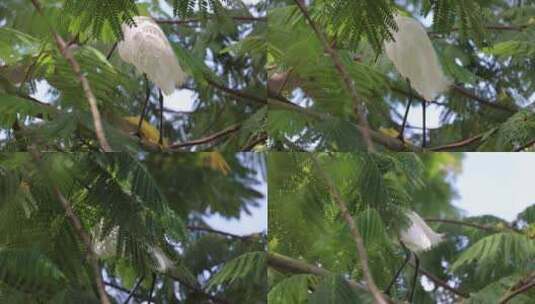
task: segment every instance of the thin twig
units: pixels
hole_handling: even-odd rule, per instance
[[[506,295],[500,300],[499,304],[504,304],[508,303],[511,299],[527,291],[535,286],[535,278],[533,278],[525,284],[518,288],[514,291],[513,292]]]
[[[256,145],[266,142],[268,138],[267,134],[263,133],[265,134],[261,134],[252,140],[248,143],[242,148],[239,150],[243,152],[245,151],[249,151],[253,149]]]
[[[520,152],[524,150],[529,148],[533,148],[533,147],[535,144],[535,139],[528,142],[528,143],[518,148],[514,149],[514,152]]]
[[[205,144],[210,143],[219,139],[225,136],[236,132],[240,129],[241,125],[239,124],[235,124],[223,130],[218,132],[199,139],[181,143],[176,143],[169,146],[170,149],[177,149],[192,146]]]
[[[491,226],[478,224],[470,222],[448,219],[426,218],[425,217],[425,221],[429,222],[433,222],[451,224],[457,225],[466,226],[490,232],[500,232],[501,230],[497,228]],[[514,232],[521,233],[521,231],[507,225],[506,226],[507,229]]]
[[[493,108],[506,111],[510,113],[514,113],[517,111],[516,110],[498,103],[494,102],[492,102],[474,94],[465,88],[457,85],[451,85],[452,89],[462,95],[469,98],[479,102],[480,103]]]
[[[524,25],[487,25],[483,27],[488,30],[507,31],[519,31],[519,32],[524,30],[530,26],[532,26],[528,24]],[[460,28],[456,27],[452,27],[449,32],[430,31],[426,32],[430,35],[434,35],[447,34],[451,32],[455,32],[460,30]]]
[[[173,24],[177,25],[193,23],[200,22],[211,18],[190,18],[188,19],[181,20],[163,19],[155,19],[156,23],[163,24]],[[232,18],[233,20],[247,22],[253,21],[254,22],[256,21],[263,22],[267,21],[267,18],[265,17],[241,16],[233,16],[229,18]]]
[[[217,234],[227,237],[233,238],[241,240],[249,240],[254,237],[258,235],[257,233],[249,235],[238,235],[218,230],[208,227],[196,226],[192,225],[188,225],[186,229],[194,231],[199,231]]]
[[[323,277],[331,276],[332,272],[321,267],[309,264],[303,261],[291,258],[277,253],[269,252],[267,255],[267,263],[270,267],[287,272],[296,273],[307,273],[317,275]],[[360,283],[353,280],[346,279],[346,282],[353,288],[359,290],[368,292],[369,290],[366,286]]]
[[[73,71],[76,75],[82,86],[84,93],[89,104],[93,119],[96,136],[103,151],[108,152],[112,151],[111,147],[108,142],[105,135],[100,113],[98,109],[96,98],[87,79],[81,71],[81,67],[71,52],[66,43],[60,35],[49,25],[50,30],[54,38],[60,52],[70,65]],[[38,0],[31,0],[36,10],[42,17],[46,19]]]
[[[456,149],[471,145],[472,144],[478,142],[483,138],[484,134],[480,134],[475,136],[455,142],[439,146],[433,147],[428,148],[428,150],[433,151],[447,151]]]
[[[344,219],[349,227],[355,243],[357,252],[360,259],[360,264],[365,280],[370,291],[375,299],[376,303],[383,304],[387,303],[381,291],[379,290],[374,281],[369,266],[367,253],[362,236],[359,231],[353,218],[347,209],[347,205],[330,177],[321,166],[317,157],[313,154],[311,154],[311,158],[319,174],[326,184],[330,193],[336,202]]]
[[[421,267],[418,267],[418,272],[424,275],[432,281],[437,285],[440,286],[449,291],[460,297],[464,298],[468,298],[471,296],[470,295],[464,292],[454,288],[450,286],[445,282],[437,277],[433,274],[428,271],[427,271]],[[409,262],[409,265],[414,268],[416,266],[411,262]]]
[[[253,95],[229,88],[214,81],[212,79],[206,78],[206,81],[212,86],[224,92],[240,98],[245,100],[252,101],[259,104],[266,105],[266,99]]]
[[[357,92],[354,82],[344,66],[335,49],[332,48],[327,39],[314,22],[310,16],[304,4],[298,0],[294,0],[311,27],[322,44],[325,52],[329,54],[335,66],[338,73],[342,79],[354,104],[357,108],[359,119],[359,124],[362,128],[360,130],[363,137],[366,143],[368,151],[374,151],[372,140],[369,132],[370,128],[366,116],[366,109]]]
[[[189,289],[198,294],[201,294],[210,300],[215,303],[224,304],[231,304],[231,302],[221,297],[212,295],[210,293],[199,286],[193,285],[178,277],[168,273],[165,275],[172,279],[179,282],[182,285]]]

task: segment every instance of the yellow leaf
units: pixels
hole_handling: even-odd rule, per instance
[[[223,157],[220,152],[203,152],[202,155],[203,163],[207,166],[226,175],[231,171],[230,167]]]
[[[379,132],[390,137],[397,138],[399,135],[399,131],[393,128],[386,128],[380,127],[379,130]]]
[[[141,126],[140,133],[141,138],[151,143],[158,144],[159,140],[160,133],[158,129],[154,126],[144,119]],[[128,131],[136,131],[139,123],[140,116],[130,116],[122,118],[128,125]],[[163,138],[163,145],[164,147],[168,145],[167,139]]]

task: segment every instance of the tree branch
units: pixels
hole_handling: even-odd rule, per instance
[[[217,140],[227,135],[237,132],[241,128],[241,124],[235,124],[223,130],[207,136],[199,139],[181,143],[176,143],[169,146],[170,149],[177,149],[192,146],[206,144]]]
[[[527,282],[514,290],[514,291],[507,294],[500,300],[499,304],[504,304],[508,303],[511,299],[527,291],[535,286],[535,277],[530,277]]]
[[[506,111],[510,113],[514,113],[517,111],[516,110],[498,103],[494,102],[492,102],[474,94],[466,89],[466,88],[456,85],[452,85],[451,88],[456,92],[464,96],[474,100],[486,106],[501,110]]]
[[[330,193],[336,202],[341,212],[344,219],[349,227],[355,243],[357,252],[360,259],[360,264],[366,283],[377,303],[381,304],[385,304],[387,303],[383,296],[382,292],[378,288],[375,283],[368,265],[368,258],[366,248],[365,248],[363,239],[359,231],[353,218],[347,209],[347,205],[330,177],[321,166],[317,157],[313,154],[311,154],[311,158],[323,180],[324,180]]]
[[[307,273],[317,275],[323,277],[329,276],[333,273],[323,268],[313,265],[307,263],[300,260],[294,259],[286,256],[271,252],[267,253],[267,262],[268,266],[281,270],[285,272],[298,273]],[[353,280],[346,279],[347,283],[353,288],[362,291],[369,292],[369,289],[364,285]]]
[[[89,104],[93,119],[96,136],[103,151],[108,152],[112,151],[111,147],[108,142],[105,135],[100,113],[98,109],[96,98],[93,93],[88,80],[83,74],[80,66],[71,52],[66,43],[60,35],[49,25],[50,30],[54,38],[60,52],[70,65],[72,69],[81,83],[84,93]],[[46,20],[46,17],[43,12],[38,0],[31,0],[38,13]]]
[[[250,239],[258,235],[257,233],[249,235],[238,235],[218,230],[208,227],[196,226],[192,225],[188,225],[186,229],[194,231],[199,231],[217,234],[227,237],[233,238],[245,241]]]
[[[212,19],[209,17],[207,18],[191,18],[182,20],[162,19],[156,19],[155,22],[161,24],[173,24],[177,25],[193,23],[199,22],[203,21],[207,19]],[[250,22],[257,22],[255,21],[262,22],[266,22],[268,18],[264,17],[244,16],[231,16],[230,18],[237,21]]]
[[[433,151],[447,151],[456,149],[468,146],[479,141],[483,138],[484,134],[480,134],[475,136],[455,142],[439,146],[433,147],[428,148],[428,150]]]
[[[526,25],[487,25],[483,27],[488,30],[507,31],[523,31],[531,25],[528,24],[524,24]],[[452,27],[448,33],[443,32],[431,31],[427,31],[428,35],[434,35],[447,34],[451,32],[455,32],[460,30],[460,28],[456,27]]]
[[[470,295],[464,292],[454,288],[450,286],[445,282],[437,277],[433,274],[427,271],[421,267],[418,267],[418,272],[424,275],[436,284],[436,285],[440,286],[449,291],[460,297],[464,298],[468,298],[471,296]],[[411,267],[415,268],[415,266],[413,262],[409,263]]]
[[[266,100],[260,97],[246,93],[233,89],[227,87],[216,82],[209,78],[206,78],[206,81],[212,86],[226,93],[240,98],[245,100],[252,101],[259,104],[264,105],[266,105]]]
[[[266,142],[268,138],[267,134],[263,133],[265,134],[260,134],[255,138],[248,143],[239,150],[243,152],[246,151],[250,151],[257,145]]]
[[[497,228],[491,226],[468,222],[464,221],[448,219],[426,218],[425,219],[426,222],[433,222],[451,224],[465,226],[470,227],[495,233],[496,232],[500,232],[501,230]],[[522,233],[520,231],[514,228],[507,225],[506,224],[507,229],[514,232],[518,233]]]
[[[335,49],[332,48],[327,39],[314,22],[308,13],[303,3],[298,0],[294,0],[311,27],[322,44],[325,52],[330,56],[340,77],[345,85],[346,89],[351,97],[354,104],[357,108],[361,133],[366,143],[368,151],[373,151],[374,149],[371,137],[369,133],[370,128],[366,116],[366,109],[358,94],[354,82],[344,66]]]

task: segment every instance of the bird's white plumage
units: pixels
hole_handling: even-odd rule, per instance
[[[433,101],[440,94],[448,89],[451,84],[444,74],[441,67],[435,51],[425,29],[417,20],[395,14],[394,18],[399,30],[392,33],[395,41],[389,41],[385,42],[385,49],[387,57],[391,60],[398,71],[402,76],[409,79],[413,88],[427,101]]]
[[[119,227],[113,227],[109,233],[104,236],[105,231],[104,230],[104,222],[103,220],[98,224],[97,224],[91,232],[92,237],[94,241],[93,244],[93,249],[97,256],[104,258],[114,256],[116,253],[117,242],[118,230]]]
[[[410,221],[410,226],[405,230],[401,231],[400,236],[401,241],[412,251],[415,252],[425,251],[430,249],[439,243],[443,240],[443,235],[435,232],[431,229],[419,215],[412,211],[410,211],[406,214]]]
[[[156,269],[160,272],[165,272],[173,267],[173,263],[162,250],[161,248],[157,247],[149,247],[149,251],[156,263]]]
[[[179,64],[172,48],[164,32],[152,18],[143,16],[134,16],[135,25],[122,24],[122,29],[124,40],[120,41],[118,45],[118,52],[121,59],[128,63],[132,64],[141,72],[146,73],[148,78],[158,86],[166,95],[170,95],[175,90],[175,86],[179,86],[184,83],[186,76]]]

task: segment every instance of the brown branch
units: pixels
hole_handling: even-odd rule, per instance
[[[188,19],[181,20],[163,19],[155,19],[156,23],[163,24],[173,24],[177,25],[193,23],[200,22],[210,18],[190,18]],[[231,16],[230,18],[237,21],[249,22],[251,21],[255,22],[257,21],[262,22],[266,22],[268,18],[264,17],[242,16]]]
[[[71,52],[66,43],[60,35],[49,25],[52,34],[59,50],[63,57],[67,60],[82,86],[84,93],[89,104],[93,119],[93,123],[95,128],[95,133],[101,147],[104,152],[111,152],[112,150],[106,138],[103,127],[99,110],[98,109],[96,98],[93,93],[88,80],[81,71],[81,67]],[[31,0],[35,8],[40,15],[46,19],[38,0]]]
[[[495,102],[492,102],[476,95],[469,91],[465,88],[457,85],[452,85],[451,88],[456,92],[464,96],[479,102],[480,103],[493,108],[509,112],[510,113],[514,113],[517,111],[516,110],[506,106],[500,104]]]
[[[241,124],[235,124],[223,130],[207,136],[200,139],[190,141],[181,143],[176,143],[169,146],[170,149],[177,149],[192,146],[205,144],[210,143],[230,134],[237,132],[241,128]]]
[[[374,281],[369,266],[367,253],[362,236],[359,231],[353,218],[347,209],[347,205],[330,177],[321,166],[317,157],[313,154],[311,154],[311,158],[316,167],[319,174],[326,184],[331,195],[337,203],[343,217],[350,229],[353,239],[355,243],[357,252],[360,259],[360,264],[365,280],[370,291],[375,299],[376,303],[383,304],[387,303],[383,296],[382,292],[379,290]]]
[[[504,304],[508,303],[511,299],[527,291],[535,286],[535,278],[532,277],[527,283],[521,286],[512,292],[508,294],[507,294],[500,300],[499,304]]]
[[[190,230],[195,231],[199,231],[217,234],[227,237],[228,237],[245,241],[259,235],[256,233],[248,235],[238,235],[218,230],[208,227],[197,226],[191,225],[187,225],[187,229]]]
[[[456,85],[452,85],[451,88],[452,90],[457,92],[464,96],[469,98],[485,106],[492,107],[492,108],[504,111],[515,114],[516,110],[510,108],[483,98],[476,95],[464,88]],[[423,101],[424,99],[420,96],[411,92],[408,92],[403,89],[399,88],[395,86],[391,86],[391,90],[412,98],[417,99]],[[432,102],[436,104],[436,102]]]
[[[475,136],[455,142],[439,146],[433,147],[428,148],[428,150],[433,151],[447,151],[456,149],[468,146],[479,141],[483,138],[484,134],[480,134]]]
[[[535,144],[535,139],[533,140],[532,140],[526,144],[518,148],[514,149],[514,152],[520,152],[524,150],[529,148],[533,148],[533,147]]]
[[[260,97],[246,93],[233,89],[229,88],[214,81],[206,77],[206,81],[212,86],[224,92],[248,101],[252,101],[259,104],[266,105],[266,100]]]
[[[442,223],[453,224],[457,225],[466,226],[483,230],[490,232],[497,232],[499,231],[491,227],[485,225],[481,225],[473,223],[455,220],[447,219],[445,219],[425,218],[426,223],[427,222],[433,222]]]
[[[296,273],[300,274],[301,273],[312,274],[324,277],[332,275],[330,271],[320,267],[313,265],[307,263],[300,260],[295,259],[279,254],[271,252],[267,252],[267,263],[270,267],[286,272]],[[346,279],[346,282],[353,288],[358,290],[363,291],[369,292],[369,289],[364,285],[353,280]]]
[[[419,267],[418,272],[424,275],[432,281],[437,285],[451,292],[460,297],[464,298],[468,298],[471,296],[467,293],[459,290],[450,286],[444,281],[437,277],[433,274],[427,271],[421,267]],[[410,266],[414,268],[415,266],[413,262],[409,262]]]
[[[60,202],[62,206],[65,211],[67,217],[71,223],[76,232],[83,243],[87,252],[88,259],[93,273],[101,304],[111,304],[111,303],[106,292],[101,270],[99,263],[97,254],[95,253],[91,238],[84,228],[80,220],[76,214],[70,202],[68,201],[57,187],[54,187],[54,191],[56,196]]]
[[[360,128],[361,133],[366,143],[368,151],[373,151],[374,149],[371,137],[369,133],[370,128],[365,114],[366,110],[364,105],[360,100],[354,82],[344,66],[335,49],[333,49],[327,39],[314,22],[310,16],[304,4],[298,0],[294,0],[297,5],[320,41],[323,46],[324,50],[331,58],[339,75],[342,79],[348,92],[351,97],[353,102],[357,109],[359,120],[359,125],[363,128]]]
[[[268,138],[267,134],[264,133],[259,135],[248,143],[242,148],[241,147],[240,151],[249,151],[253,149],[256,145],[266,142]]]
[[[488,30],[507,31],[523,31],[531,25],[527,24],[523,25],[487,25],[483,27]],[[461,29],[457,27],[452,27],[449,32],[429,31],[428,32],[429,35],[434,35],[447,34],[453,32],[459,31]]]

